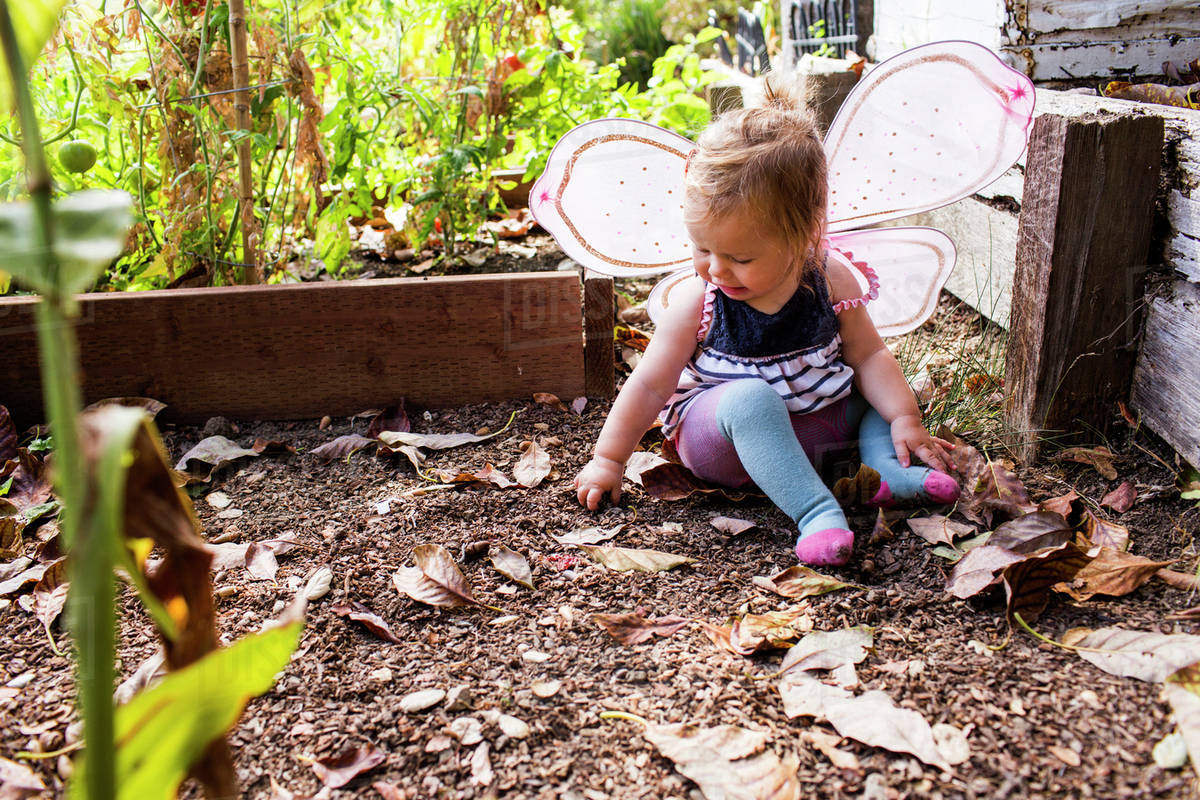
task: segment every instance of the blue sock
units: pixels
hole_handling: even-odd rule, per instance
[[[919,463],[914,455],[910,460],[912,466],[904,467],[899,462],[891,436],[890,426],[873,407],[867,407],[860,425],[860,452],[863,463],[876,470],[891,492],[888,500],[903,501],[928,498],[924,483],[934,471]]]
[[[746,472],[758,487],[798,525],[801,541],[808,535],[828,529],[848,530],[846,516],[814,468],[794,432],[784,400],[762,379],[736,379],[725,389],[716,407],[716,421],[721,434],[732,443]]]

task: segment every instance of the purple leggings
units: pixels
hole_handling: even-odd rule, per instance
[[[676,433],[675,440],[677,451],[684,465],[697,476],[709,482],[734,488],[742,488],[752,483],[737,454],[733,444],[719,430],[716,419],[716,409],[723,392],[736,382],[730,381],[704,391],[689,407]],[[818,472],[829,459],[843,454],[858,442],[860,421],[867,407],[865,400],[856,392],[813,413],[789,415],[795,436]]]

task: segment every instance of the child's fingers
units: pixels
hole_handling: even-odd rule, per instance
[[[902,440],[894,440],[894,447],[896,451],[897,458],[901,466],[906,468],[911,465],[911,460],[909,448],[906,442]]]

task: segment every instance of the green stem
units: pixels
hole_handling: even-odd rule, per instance
[[[60,517],[61,532],[71,557],[71,626],[78,650],[78,688],[89,757],[86,791],[89,800],[109,800],[115,796],[114,709],[112,699],[114,669],[112,555],[105,540],[83,522],[89,516],[84,504],[86,472],[82,457],[77,422],[81,401],[77,370],[77,348],[69,318],[74,301],[59,290],[59,266],[53,249],[54,235],[51,195],[52,187],[27,78],[7,0],[0,0],[0,41],[12,81],[21,130],[35,227],[35,243],[43,258],[48,289],[36,311],[44,401],[55,438],[54,486],[65,508]]]

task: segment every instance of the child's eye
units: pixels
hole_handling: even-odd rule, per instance
[[[747,258],[743,259],[735,258],[730,259],[735,263],[740,264],[746,264],[751,262],[754,258]]]

